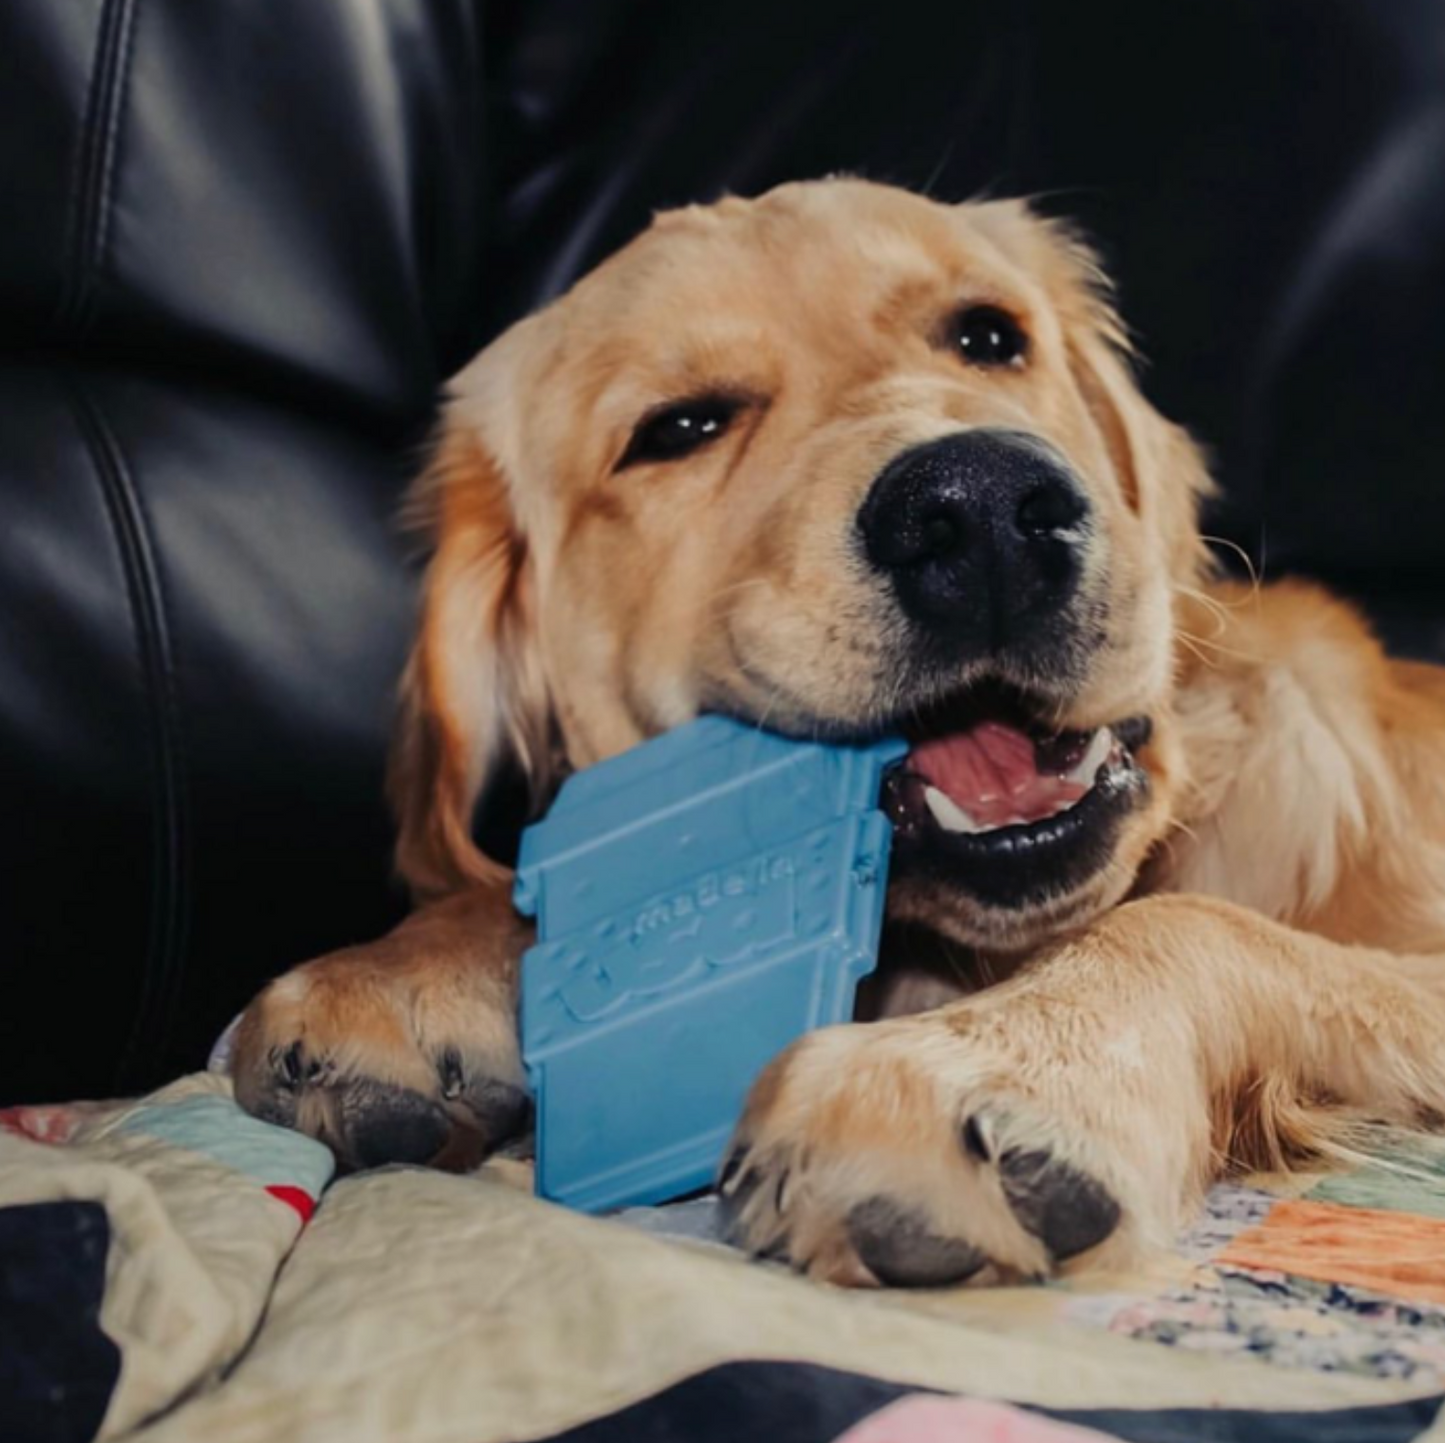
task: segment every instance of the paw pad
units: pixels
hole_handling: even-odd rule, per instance
[[[964,1240],[939,1235],[931,1230],[924,1214],[881,1194],[858,1203],[849,1211],[846,1227],[848,1238],[862,1263],[886,1286],[909,1287],[946,1286],[961,1283],[981,1269],[988,1260],[984,1253]]]
[[[1120,1205],[1104,1186],[1094,1178],[1042,1150],[1009,1149],[998,1160],[1003,1192],[1020,1225],[1041,1240],[1055,1261],[1065,1261],[1103,1242],[1117,1228],[1121,1215]]]
[[[361,1169],[389,1163],[425,1164],[438,1154],[449,1139],[450,1122],[439,1104],[411,1089],[369,1079],[357,1079],[339,1090],[338,1119],[346,1161]]]

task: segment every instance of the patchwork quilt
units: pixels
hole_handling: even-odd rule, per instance
[[[1138,1273],[1018,1289],[851,1293],[807,1282],[775,1265],[750,1263],[717,1241],[711,1200],[596,1220],[533,1199],[525,1164],[498,1162],[469,1177],[393,1168],[334,1181],[327,1150],[249,1117],[233,1104],[225,1078],[203,1073],[134,1103],[15,1109],[0,1114],[0,1438],[9,1443],[109,1440],[324,1443],[562,1443],[1081,1443],[1085,1440],[1391,1443],[1445,1438],[1445,1147],[1382,1158],[1347,1174],[1252,1178],[1218,1188],[1172,1252]]]

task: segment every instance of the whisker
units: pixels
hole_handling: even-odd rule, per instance
[[[723,601],[729,599],[738,593],[751,588],[765,586],[770,583],[764,578],[747,578],[720,587],[710,596],[705,604],[709,611]]]
[[[1201,645],[1210,645],[1200,640],[1200,644],[1196,644],[1197,640],[1181,630],[1176,632],[1176,638],[1180,644],[1187,648],[1196,659],[1204,666],[1213,666],[1216,659],[1208,655],[1201,649]]]
[[[1228,629],[1230,619],[1227,611],[1218,600],[1195,588],[1182,584],[1176,584],[1176,592],[1181,596],[1187,597],[1209,613],[1215,625],[1215,636],[1220,635]]]
[[[1237,543],[1227,538],[1210,535],[1202,535],[1201,539],[1208,545],[1222,547],[1238,556],[1250,578],[1253,591],[1257,593],[1263,583],[1262,567],[1257,569],[1253,560],[1245,549]]]
[[[1206,664],[1213,665],[1216,658],[1229,657],[1247,664],[1257,664],[1259,660],[1257,655],[1224,645],[1211,639],[1196,635],[1178,627],[1175,633],[1176,639],[1189,648],[1198,659]],[[1207,658],[1199,648],[1206,648],[1215,655]]]
[[[972,953],[972,976],[982,983],[984,987],[990,987],[996,984],[1000,979],[993,963],[986,955],[978,953]],[[957,971],[961,980],[971,980],[961,966]]]

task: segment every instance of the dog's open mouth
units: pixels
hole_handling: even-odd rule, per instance
[[[1147,778],[1134,756],[1151,732],[1148,719],[1136,717],[1090,731],[1059,730],[1042,723],[1026,698],[980,690],[964,694],[929,712],[906,732],[912,746],[904,762],[889,778],[884,799],[905,864],[921,860],[932,873],[946,868],[960,884],[989,901],[1011,906],[1071,888],[1107,861],[1119,822],[1147,789]]]

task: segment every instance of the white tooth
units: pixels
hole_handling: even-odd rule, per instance
[[[976,833],[983,829],[948,796],[933,786],[925,786],[924,797],[930,811],[940,827],[947,831],[957,833]]]
[[[1096,731],[1081,761],[1067,773],[1067,780],[1083,785],[1092,786],[1099,769],[1106,761],[1114,745],[1114,737],[1109,727],[1103,727]]]

